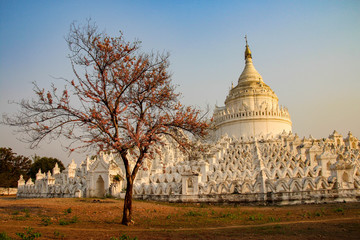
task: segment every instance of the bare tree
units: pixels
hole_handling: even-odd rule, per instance
[[[131,224],[133,183],[139,169],[145,159],[152,159],[155,153],[154,146],[158,144],[163,144],[163,136],[168,136],[175,140],[179,145],[185,148],[190,146],[185,133],[200,136],[206,135],[208,124],[200,115],[200,111],[190,107],[182,106],[179,100],[179,96],[171,82],[171,76],[168,71],[169,54],[147,54],[139,51],[140,41],[126,42],[121,32],[119,37],[110,37],[104,33],[98,31],[96,25],[89,22],[84,26],[72,24],[66,40],[71,53],[70,58],[75,76],[73,80],[66,80],[64,89],[60,91],[53,85],[51,89],[46,91],[34,83],[34,91],[36,95],[36,99],[22,101],[18,103],[21,110],[15,115],[3,117],[5,123],[18,128],[20,132],[26,133],[31,147],[35,147],[46,138],[56,139],[63,135],[71,141],[68,147],[70,152],[79,149],[85,150],[89,148],[94,148],[98,151],[115,151],[120,155],[125,167],[127,184],[122,223],[126,225]],[[131,165],[130,159],[135,159],[135,164]]]

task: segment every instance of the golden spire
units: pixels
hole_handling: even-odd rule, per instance
[[[247,37],[245,34],[246,45],[245,56],[245,60],[248,58],[252,58],[251,52],[247,41]]]

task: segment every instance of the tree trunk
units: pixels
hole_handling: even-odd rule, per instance
[[[124,201],[123,214],[122,224],[128,226],[132,224],[133,223],[131,217],[132,219],[132,206],[133,188],[133,182],[131,179],[131,177],[130,177],[128,178],[127,179],[127,184],[126,193]]]

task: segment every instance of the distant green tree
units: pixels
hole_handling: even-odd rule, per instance
[[[63,171],[65,168],[62,162],[56,158],[48,157],[41,157],[36,155],[32,157],[33,161],[33,162],[30,168],[29,175],[32,179],[36,179],[36,175],[38,172],[40,168],[41,170],[41,172],[46,173],[54,168],[56,163],[57,163],[59,168],[60,168],[60,171]]]
[[[30,169],[31,165],[31,160],[28,158],[24,156],[13,153],[11,148],[0,148],[0,187],[4,187],[6,188],[13,187],[17,187],[17,182],[21,176],[19,175],[23,175],[25,180],[28,179],[27,174]]]

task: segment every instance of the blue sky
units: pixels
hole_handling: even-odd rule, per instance
[[[46,87],[52,82],[62,87],[62,82],[52,77],[61,77],[72,78],[70,64],[67,58],[68,50],[64,39],[73,21],[83,22],[90,17],[110,35],[116,35],[120,29],[127,40],[141,39],[143,51],[170,51],[171,70],[174,82],[182,94],[182,100],[185,104],[198,106],[204,108],[208,105],[222,105],[233,81],[234,85],[243,69],[244,35],[247,34],[255,66],[265,81],[278,95],[280,104],[285,105],[289,109],[293,123],[293,131],[302,136],[326,137],[335,129],[345,136],[350,129],[356,137],[360,137],[359,119],[360,115],[360,1],[179,1],[0,1],[0,113],[16,112],[16,106],[7,104],[8,100],[18,100],[32,97],[32,87],[31,82],[35,81],[40,85]],[[49,144],[45,141],[38,150],[30,150],[16,139],[8,127],[0,126],[0,146],[13,148],[15,152],[29,156],[34,154],[57,157],[67,163],[72,157],[79,163],[85,155],[69,155],[61,150],[58,143]]]

